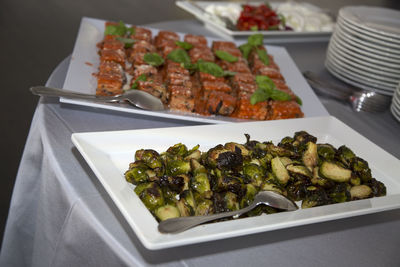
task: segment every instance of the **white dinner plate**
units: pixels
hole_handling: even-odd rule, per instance
[[[379,75],[374,74],[363,71],[355,68],[344,62],[343,59],[339,59],[332,54],[328,51],[327,55],[327,59],[339,70],[343,73],[348,73],[348,75],[353,77],[353,79],[369,84],[373,87],[375,87],[379,89],[388,90],[393,92],[395,88],[398,81],[398,80],[394,81],[391,83],[383,81],[380,79]]]
[[[378,93],[391,96],[392,94],[393,96],[393,90],[380,89],[375,86],[377,85],[374,85],[368,82],[365,82],[351,75],[347,72],[339,69],[327,58],[325,62],[325,66],[330,73],[339,79],[349,84],[362,89],[374,91]]]
[[[190,13],[203,22],[206,28],[223,37],[232,39],[235,38],[242,38],[247,37],[255,33],[254,31],[234,31],[229,29],[217,22],[211,19],[188,1],[176,1],[177,6]],[[329,40],[332,31],[322,32],[306,32],[284,31],[258,31],[256,32],[265,35],[265,41],[269,43],[276,42],[289,42],[316,41]],[[209,5],[213,4],[222,5],[227,5],[232,4],[232,2],[226,1],[196,1],[197,4],[203,8],[205,8]],[[312,10],[323,12],[319,7],[308,3],[302,3]],[[279,3],[277,2],[268,2],[274,9]],[[264,2],[252,2],[251,4],[257,5]]]
[[[400,12],[396,10],[385,8],[379,7],[357,6],[348,6],[343,8],[339,10],[339,15],[347,21],[355,26],[363,29],[369,32],[374,33],[379,36],[384,37],[391,38],[400,41]]]
[[[393,70],[400,70],[400,55],[398,59],[390,55],[390,57],[384,56],[383,53],[378,53],[377,49],[372,49],[368,47],[360,45],[347,38],[345,39],[337,28],[334,33],[331,39],[335,41],[340,44],[340,48],[348,54],[350,54],[362,60],[374,63],[375,64],[389,68]]]
[[[378,74],[381,79],[385,81],[390,81],[388,82],[394,81],[396,84],[400,79],[400,69],[398,70],[381,66],[377,64],[373,61],[366,57],[359,59],[357,53],[349,53],[341,47],[341,44],[337,42],[334,38],[332,38],[329,45],[330,53],[334,54],[338,58],[344,62],[354,67],[374,74]]]
[[[400,59],[400,51],[395,49],[388,48],[368,41],[363,40],[346,32],[345,28],[344,30],[339,24],[335,29],[335,34],[339,34],[340,38],[348,42],[353,45],[359,49],[363,49],[366,50],[372,54],[375,54],[383,56],[386,58],[391,58]]]
[[[95,94],[97,85],[96,77],[92,74],[98,72],[99,58],[98,52],[96,44],[102,40],[104,36],[104,20],[89,18],[83,18],[79,30],[77,39],[75,44],[63,89],[66,89],[82,93]],[[266,46],[269,53],[273,55],[276,62],[278,64],[287,84],[292,90],[297,95],[301,98],[303,103],[301,108],[305,117],[323,116],[328,115],[327,111],[306,81],[301,73],[287,52],[283,47],[270,46]],[[88,101],[60,98],[61,102],[66,103],[118,111],[130,113],[147,115],[153,117],[157,117],[208,123],[219,123],[242,122],[243,120],[220,116],[204,116],[165,111],[150,111],[142,110],[126,104],[120,104],[96,103]],[[209,46],[216,39],[207,38]],[[157,35],[158,29],[152,29],[153,36]],[[185,35],[179,32],[180,37]]]
[[[341,27],[345,29],[348,32],[360,38],[382,46],[391,48],[392,49],[400,49],[400,41],[399,43],[395,42],[391,42],[387,40],[383,40],[374,36],[370,34],[366,31],[361,29],[359,29],[342,19],[338,18],[337,23]]]
[[[337,119],[329,116],[311,118],[256,122],[248,122],[240,124],[213,125],[122,131],[78,133],[72,134],[72,141],[82,155],[141,242],[148,249],[155,250],[234,237],[338,219],[388,210],[400,207],[400,161]],[[285,212],[207,224],[204,224],[178,234],[161,234],[157,229],[158,222],[149,212],[133,190],[134,186],[125,181],[124,174],[133,158],[136,150],[145,148],[163,152],[169,147],[177,143],[184,143],[188,148],[200,144],[200,151],[205,151],[217,145],[232,141],[242,143],[246,142],[245,133],[249,134],[252,140],[279,142],[284,136],[293,136],[295,132],[304,130],[318,138],[318,143],[329,143],[336,147],[346,144],[354,153],[368,162],[374,177],[385,184],[387,188],[387,196],[298,210],[293,212]]]

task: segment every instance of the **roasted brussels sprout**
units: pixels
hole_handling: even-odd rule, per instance
[[[246,184],[245,187],[245,193],[242,197],[240,201],[240,208],[243,208],[247,206],[253,202],[254,198],[258,191],[252,184]]]
[[[223,192],[215,194],[214,195],[214,201],[215,213],[225,212],[230,211],[238,210],[239,209],[239,205],[238,196],[234,193],[227,191],[228,192]]]
[[[180,213],[177,207],[173,205],[169,204],[159,207],[155,210],[155,214],[157,218],[161,221],[172,218],[175,218],[180,217]]]
[[[309,190],[307,195],[303,201],[301,207],[304,208],[308,208],[325,205],[330,204],[330,200],[326,193],[326,191],[322,190],[319,188],[315,188],[315,190]]]
[[[330,161],[334,160],[336,154],[336,150],[332,145],[328,144],[318,144],[317,147],[317,151],[319,158]]]
[[[136,150],[135,157],[136,161],[141,161],[145,164],[152,169],[161,168],[163,167],[162,160],[158,152],[154,150],[150,149],[142,149],[137,151]]]
[[[129,168],[124,174],[126,181],[135,185],[135,192],[158,221],[181,216],[204,215],[235,210],[248,206],[253,200],[259,190],[274,191],[286,196],[295,201],[302,201],[301,208],[306,208],[386,195],[386,188],[384,184],[373,177],[367,162],[359,157],[346,146],[342,146],[337,149],[330,144],[317,144],[317,138],[304,131],[295,132],[294,137],[286,136],[276,145],[270,141],[261,142],[253,140],[246,134],[246,141],[243,145],[235,142],[228,142],[223,145],[218,145],[205,152],[201,152],[198,144],[189,150],[184,144],[179,143],[170,147],[164,152],[160,154],[153,149],[141,149],[135,152],[135,161],[129,164]],[[251,211],[239,217],[243,217],[279,212],[279,210],[264,205],[260,205]]]
[[[261,183],[262,184],[265,174],[261,166],[251,163],[249,164],[244,165],[243,170],[243,172],[244,176],[248,178],[251,184],[252,184],[257,187],[260,187]]]
[[[335,182],[348,182],[352,176],[352,171],[348,169],[346,169],[337,164],[333,162],[323,161],[319,168],[319,175],[325,178],[333,180]]]
[[[176,159],[177,160],[174,160],[170,161],[166,167],[166,174],[172,176],[180,175],[183,174],[187,174],[191,171],[190,162],[188,161]]]
[[[376,197],[385,196],[387,192],[386,186],[381,182],[377,180],[374,178],[372,178],[372,179],[367,182],[369,183],[366,183],[372,190],[374,196]]]
[[[200,199],[197,201],[197,205],[195,210],[195,214],[196,216],[213,214],[214,212],[213,202],[209,199]]]
[[[351,162],[350,165],[351,168],[356,175],[361,178],[362,182],[366,183],[367,182],[372,179],[371,171],[366,161],[358,157],[353,157]]]
[[[343,145],[339,147],[337,151],[337,157],[345,166],[349,167],[351,162],[355,157],[355,155],[353,151],[347,147]]]
[[[276,157],[271,160],[271,168],[273,173],[279,182],[280,184],[285,185],[289,181],[290,177],[288,172],[286,168],[282,162],[279,157]]]
[[[329,195],[333,203],[339,203],[348,201],[351,199],[350,190],[349,192],[350,187],[348,184],[344,183],[339,183],[334,186],[330,192]]]
[[[131,163],[129,168],[124,174],[126,181],[133,184],[137,185],[137,184],[150,181],[150,178],[152,178],[155,176],[155,172],[150,169],[144,162],[140,161],[135,161],[137,162]]]
[[[158,184],[154,182],[152,182],[145,189],[140,192],[139,197],[145,205],[150,211],[154,212],[156,208],[157,208],[164,205],[164,197],[162,191],[162,190]]]
[[[171,155],[178,156],[180,158],[182,158],[186,156],[188,152],[187,146],[181,143],[178,143],[168,148],[166,152]]]
[[[305,146],[305,149],[302,156],[302,160],[304,164],[311,172],[318,163],[318,159],[317,146],[315,143],[311,142],[307,142]]]
[[[365,185],[359,185],[351,187],[350,191],[351,199],[355,200],[358,199],[362,199],[372,197],[373,195],[372,189],[369,186]]]

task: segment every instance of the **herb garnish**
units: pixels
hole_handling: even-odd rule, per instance
[[[136,41],[134,39],[122,37],[118,36],[116,39],[122,42],[123,43],[124,43],[125,48],[129,48],[133,46],[133,45]]]
[[[252,95],[250,99],[250,103],[253,105],[259,102],[265,101],[269,99],[281,101],[288,101],[292,99],[291,95],[285,92],[276,89],[276,85],[274,83],[269,77],[261,75],[257,75],[256,77],[256,81],[258,88]]]
[[[164,59],[158,54],[156,53],[146,53],[143,58],[143,59],[146,63],[155,67],[157,67],[163,64],[164,63]]]
[[[138,81],[145,81],[147,80],[147,76],[144,74],[140,74],[142,75],[139,75],[136,79],[134,83],[132,83],[132,85],[130,89],[138,89]]]
[[[119,21],[119,23],[115,25],[114,24],[110,25],[107,25],[105,29],[105,35],[112,35],[125,36],[126,34],[131,35],[135,33],[135,28],[133,27],[126,27],[126,25],[121,21]]]
[[[173,61],[178,63],[189,64],[191,63],[191,60],[188,54],[185,50],[181,49],[176,49],[172,51],[167,55],[167,58]]]
[[[250,36],[249,35],[247,43],[240,45],[239,48],[242,53],[244,58],[248,59],[248,57],[253,49],[255,49],[257,54],[262,62],[266,65],[270,64],[268,55],[266,50],[258,48],[258,47],[263,45],[263,35],[261,34],[254,34]]]
[[[221,50],[216,50],[215,53],[216,56],[221,59],[231,63],[239,61],[237,57],[233,55],[228,52]]]
[[[186,50],[190,50],[193,46],[193,45],[187,42],[181,41],[175,41],[175,44],[182,48],[182,49]]]

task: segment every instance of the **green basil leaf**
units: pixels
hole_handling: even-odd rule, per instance
[[[143,60],[148,64],[157,67],[163,64],[164,62],[164,60],[159,54],[155,53],[146,53],[143,58]]]
[[[256,83],[258,87],[265,89],[271,90],[275,88],[275,84],[274,83],[268,76],[262,75],[256,75]]]
[[[223,77],[224,75],[224,70],[218,65],[212,62],[200,61],[197,62],[197,63],[199,71],[202,72],[210,74],[216,77]]]
[[[126,33],[127,28],[126,28],[125,24],[121,21],[116,25],[108,25],[105,30],[105,35],[113,35],[124,36]]]
[[[138,87],[138,81],[145,81],[147,80],[147,76],[144,74],[140,74],[142,75],[139,75],[136,79],[134,83],[132,83],[132,85],[130,89],[137,89]]]
[[[241,51],[244,58],[247,59],[248,59],[248,57],[253,48],[253,46],[247,43],[243,44],[239,46],[239,50]]]
[[[220,50],[216,50],[215,53],[216,56],[222,60],[224,60],[228,62],[237,62],[238,60],[238,58],[237,57],[233,55],[228,52]]]
[[[250,28],[251,31],[258,31],[258,26],[256,25],[252,26]]]
[[[302,102],[303,103],[301,99],[301,98],[296,95],[295,99],[296,97],[296,102],[301,106],[302,106]]]
[[[256,103],[268,100],[270,98],[270,94],[266,91],[260,88],[259,88],[251,95],[250,99],[250,103],[253,105],[257,104]]]
[[[188,54],[185,50],[181,49],[176,49],[172,51],[167,55],[167,58],[175,62],[180,63],[187,64],[191,63],[191,62],[190,58]]]
[[[135,40],[134,39],[126,38],[118,36],[116,39],[124,43],[125,47],[125,48],[129,48],[132,47],[135,42]]]
[[[292,99],[290,95],[288,93],[275,89],[273,90],[272,91],[270,97],[271,99],[281,101],[288,101]]]
[[[268,55],[266,51],[267,50],[260,49],[258,49],[256,50],[257,54],[262,62],[266,65],[269,65],[270,63]]]
[[[263,45],[263,35],[261,34],[254,34],[248,37],[248,44],[253,45],[251,46],[256,47],[262,45]]]
[[[177,41],[175,41],[175,44],[182,48],[186,50],[190,50],[193,46],[193,45],[187,42]]]
[[[284,29],[286,26],[286,19],[284,15],[282,14],[278,14],[278,17],[281,23],[281,24],[283,27]]]
[[[269,25],[268,30],[275,31],[273,30],[278,30],[279,29],[279,25],[272,25],[274,26],[270,26]]]

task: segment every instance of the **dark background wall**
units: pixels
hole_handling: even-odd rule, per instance
[[[44,85],[52,71],[64,58],[71,54],[81,19],[84,16],[117,21],[121,20],[127,23],[136,25],[147,24],[160,21],[194,18],[189,14],[176,7],[173,0],[112,0],[83,0],[79,1],[59,0],[0,0],[0,88],[1,96],[0,113],[1,119],[0,142],[1,146],[0,161],[0,243],[1,240],[15,178],[32,118],[38,99],[28,91],[29,87],[35,85]],[[334,14],[341,6],[362,4],[367,5],[378,5],[399,8],[399,1],[350,1],[310,0],[309,2],[331,10]]]

